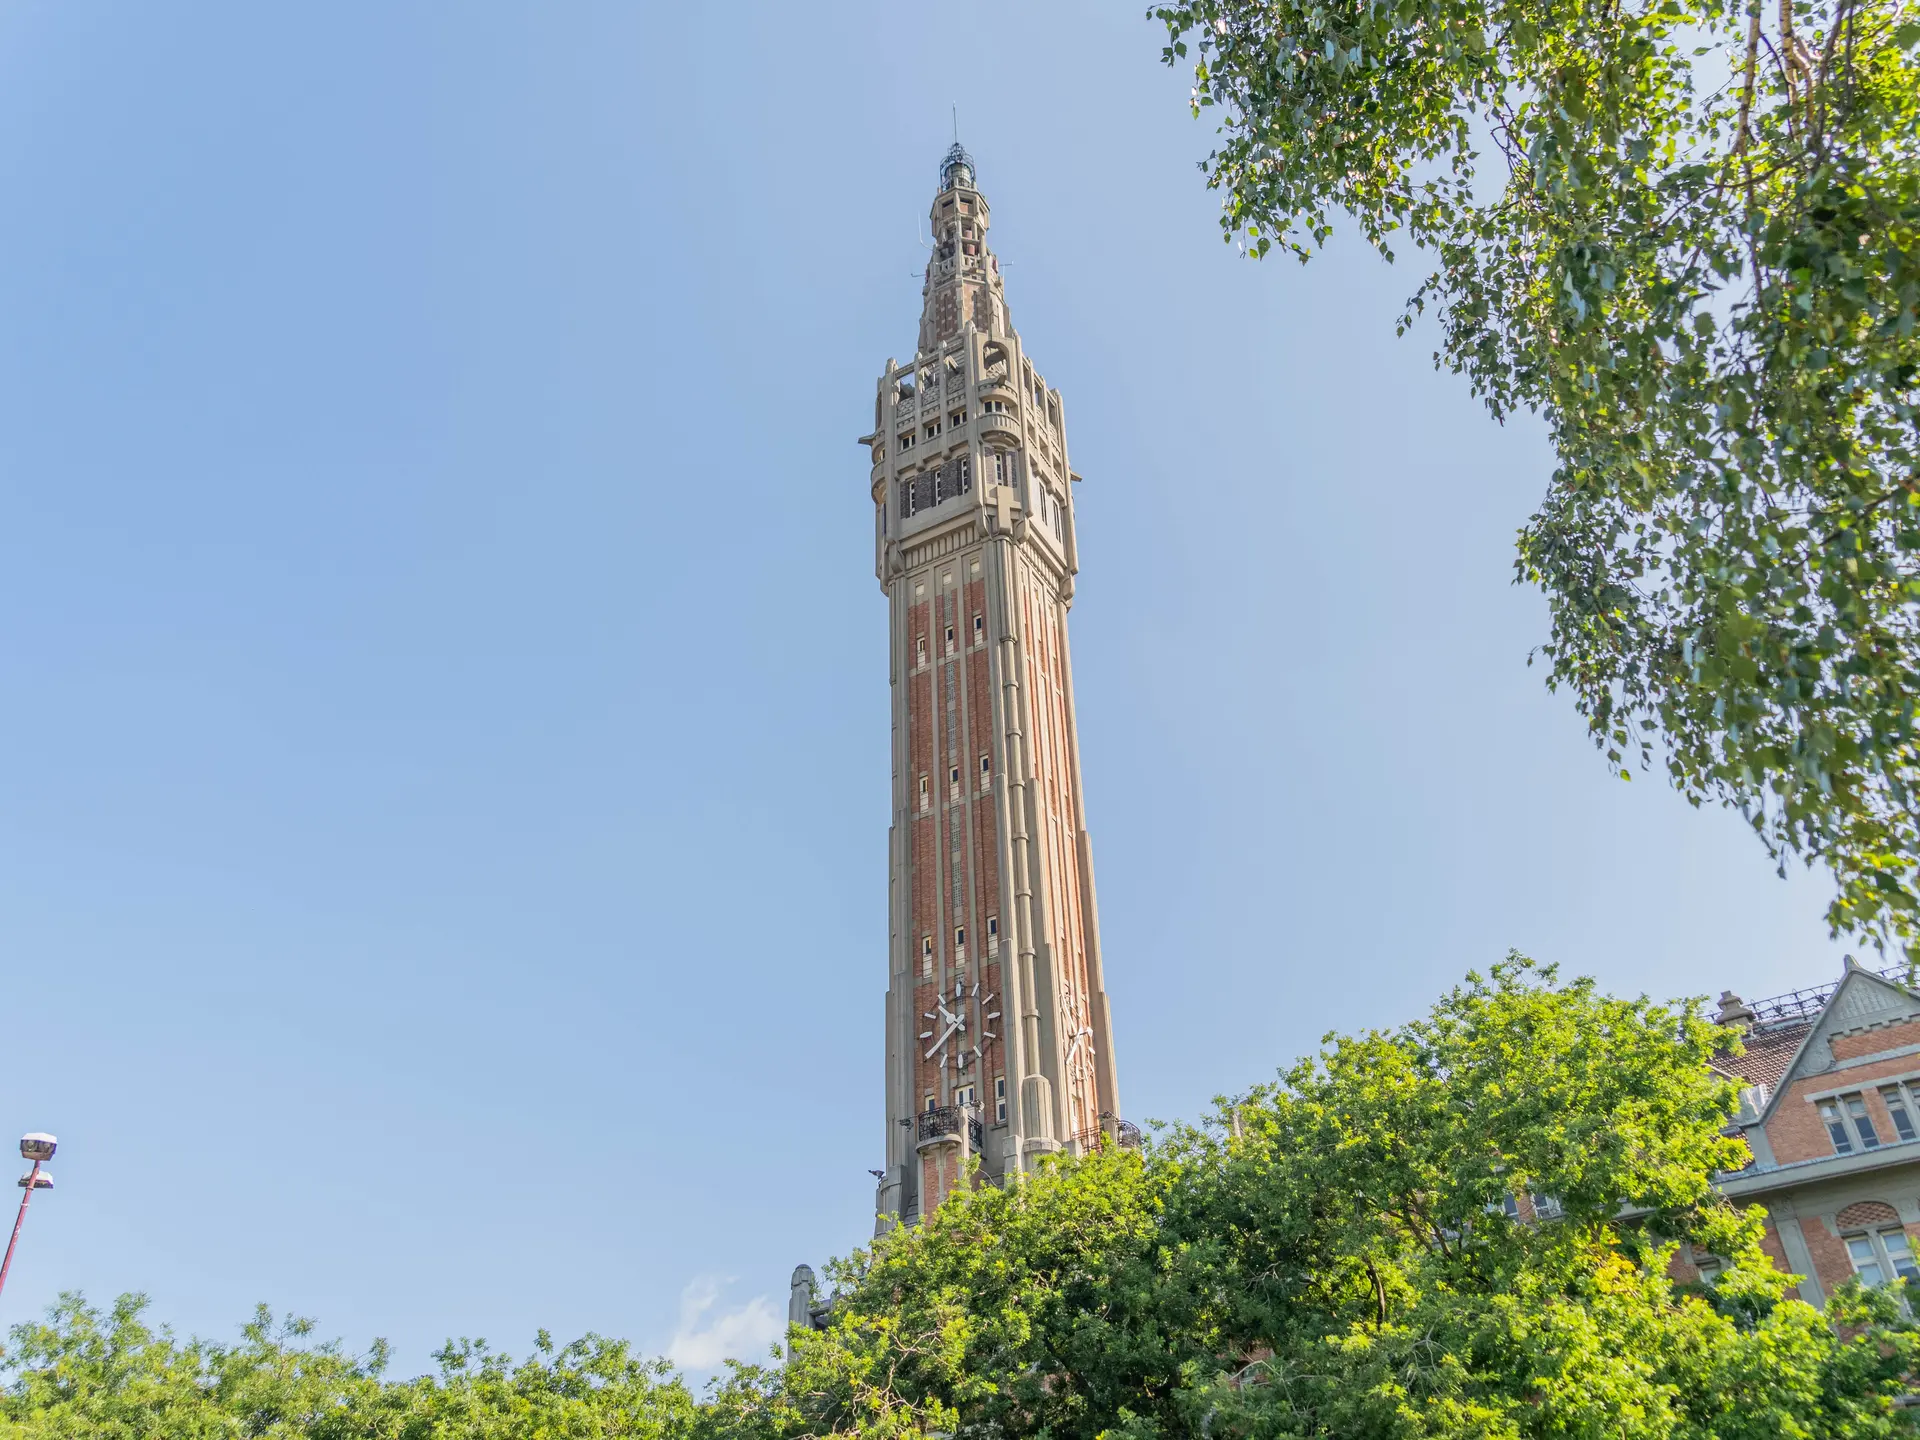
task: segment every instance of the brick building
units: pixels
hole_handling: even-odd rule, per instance
[[[1745,1030],[1745,1054],[1720,1057],[1719,1067],[1743,1086],[1737,1123],[1753,1154],[1753,1164],[1719,1180],[1724,1193],[1743,1204],[1761,1204],[1769,1212],[1765,1245],[1779,1267],[1801,1276],[1800,1294],[1817,1307],[1849,1276],[1879,1285],[1897,1276],[1920,1280],[1914,1254],[1920,1247],[1920,994],[1901,982],[1906,971],[1874,972],[1849,958],[1838,982],[1748,1004],[1729,991],[1721,996],[1719,1020]],[[1719,1262],[1688,1252],[1676,1268],[1682,1279],[1711,1278]]]
[[[1054,1150],[1076,1150],[1122,1129],[1081,782],[1067,624],[1079,559],[1062,396],[1036,369],[1010,319],[997,260],[985,242],[991,216],[968,154],[956,143],[940,167],[916,352],[909,363],[888,362],[878,383],[869,448],[877,577],[889,600],[893,767],[885,1056],[886,1163],[875,1194],[880,1226],[914,1219],[939,1203],[976,1155],[988,1179],[1019,1172]]]

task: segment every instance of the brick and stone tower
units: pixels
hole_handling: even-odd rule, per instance
[[[908,365],[889,361],[878,387],[871,452],[877,575],[889,599],[893,767],[885,1069],[887,1168],[877,1190],[880,1225],[913,1220],[939,1204],[976,1155],[989,1180],[1031,1169],[1045,1153],[1135,1136],[1121,1121],[1082,791],[1067,631],[1078,556],[1061,396],[1037,373],[1010,321],[997,263],[985,240],[991,216],[967,153],[956,143],[941,166],[916,356]]]

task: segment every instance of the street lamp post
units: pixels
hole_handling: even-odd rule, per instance
[[[19,1148],[22,1157],[31,1161],[31,1170],[17,1182],[24,1191],[4,1259],[0,1261],[0,1292],[4,1286],[32,1194],[37,1190],[52,1187],[51,1176],[43,1172],[42,1165],[56,1153],[57,1139],[49,1134],[33,1132],[22,1137]]]

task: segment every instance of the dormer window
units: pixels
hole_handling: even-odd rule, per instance
[[[1915,1140],[1920,1133],[1916,1127],[1906,1088],[1896,1084],[1883,1087],[1881,1093],[1898,1137],[1902,1142]]]
[[[1820,1114],[1837,1154],[1850,1154],[1859,1149],[1870,1150],[1878,1148],[1882,1143],[1861,1094],[1855,1093],[1820,1102]]]

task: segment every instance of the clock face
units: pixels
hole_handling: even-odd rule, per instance
[[[969,989],[963,980],[955,980],[951,996],[935,993],[935,1010],[922,1014],[929,1028],[920,1033],[919,1038],[927,1047],[922,1055],[925,1060],[937,1059],[941,1069],[969,1070],[983,1058],[985,1048],[999,1038],[990,1026],[1001,1018],[1001,1011],[991,1008],[996,997],[994,992],[983,992],[976,980]]]

